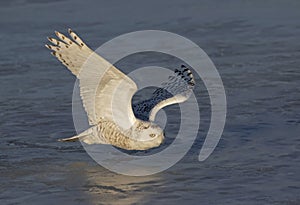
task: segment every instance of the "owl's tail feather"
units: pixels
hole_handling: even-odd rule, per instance
[[[91,127],[78,135],[72,137],[60,139],[57,141],[64,142],[72,142],[79,141],[79,140],[87,144],[109,144],[103,137],[100,132],[99,134],[98,132],[97,125],[92,127]]]
[[[80,140],[85,140],[83,139],[89,136],[93,133],[93,129],[92,128],[94,127],[90,128],[86,130],[78,135],[72,137],[60,139],[57,141],[62,142],[74,142]]]
[[[60,142],[73,142],[78,141],[80,137],[77,135],[75,136],[67,138],[59,139],[57,140]]]

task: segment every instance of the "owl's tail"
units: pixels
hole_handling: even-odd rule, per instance
[[[60,142],[74,142],[80,140],[84,140],[84,138],[88,137],[88,136],[93,134],[93,130],[92,128],[94,127],[92,127],[88,129],[78,135],[72,137],[60,139],[57,140]]]
[[[64,142],[70,142],[81,141],[87,144],[109,144],[103,137],[101,133],[98,133],[97,125],[96,125],[92,127],[91,127],[78,135],[72,137],[60,139],[57,141]]]

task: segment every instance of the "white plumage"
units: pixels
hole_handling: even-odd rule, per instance
[[[174,75],[169,77],[168,81],[162,84],[162,88],[157,89],[153,94],[151,99],[143,101],[131,106],[131,101],[134,94],[138,89],[134,81],[92,50],[70,29],[68,31],[71,39],[58,32],[55,32],[59,40],[52,38],[47,39],[53,44],[45,46],[54,52],[51,53],[60,61],[79,79],[80,93],[87,116],[91,127],[77,136],[60,140],[61,141],[73,141],[80,140],[88,144],[110,144],[123,149],[132,150],[144,150],[159,146],[163,142],[164,136],[163,130],[153,122],[158,111],[164,107],[169,105],[186,101],[192,92],[195,83],[191,70],[182,65],[180,69],[176,69]],[[100,76],[100,82],[93,82],[95,74]]]

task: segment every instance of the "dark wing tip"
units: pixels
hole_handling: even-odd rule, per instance
[[[175,74],[185,80],[185,81],[188,85],[193,86],[195,85],[195,80],[191,70],[186,66],[183,64],[182,64],[180,69],[175,69]]]

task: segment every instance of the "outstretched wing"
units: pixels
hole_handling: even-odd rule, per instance
[[[183,65],[182,65],[180,69],[175,69],[174,74],[170,76],[167,82],[162,83],[162,87],[157,89],[153,94],[151,98],[133,105],[133,109],[136,116],[137,117],[143,120],[147,120],[154,121],[157,113],[162,108],[172,104],[181,103],[187,100],[191,94],[195,85],[195,81],[192,73],[190,69]]]
[[[132,80],[119,70],[103,58],[93,51],[70,29],[68,31],[71,39],[58,32],[55,32],[58,39],[48,38],[48,40],[54,45],[46,45],[46,47],[53,51],[52,54],[60,61],[79,79],[80,93],[83,103],[84,108],[87,113],[90,125],[96,125],[101,119],[114,121],[119,120],[118,124],[127,128],[134,123],[136,119],[132,111],[131,102],[132,97],[137,90],[137,86]]]

